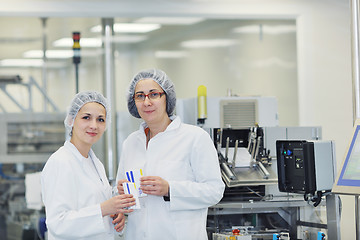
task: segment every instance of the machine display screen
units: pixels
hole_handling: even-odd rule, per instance
[[[357,125],[350,145],[347,153],[346,158],[342,167],[338,182],[338,185],[347,186],[356,186],[360,187],[360,138],[359,134],[360,126],[358,125]]]
[[[353,134],[344,159],[343,160],[341,167],[336,180],[333,186],[332,191],[333,193],[355,195],[360,195],[360,119],[358,119],[355,124],[353,128]]]

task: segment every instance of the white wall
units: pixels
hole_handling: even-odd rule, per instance
[[[346,1],[332,1],[325,3],[321,1],[312,4],[312,7],[298,18],[298,40],[299,72],[299,103],[300,125],[321,125],[323,129],[323,139],[335,140],[336,148],[336,156],[339,168],[342,161],[351,136],[353,120],[352,107],[351,54],[350,14],[349,3]],[[341,231],[342,239],[355,239],[354,210],[354,197],[342,196],[342,212]]]

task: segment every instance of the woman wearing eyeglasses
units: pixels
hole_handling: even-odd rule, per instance
[[[182,123],[180,118],[174,115],[176,100],[174,85],[168,76],[163,71],[156,69],[142,71],[135,75],[130,84],[127,98],[129,112],[135,117],[144,120],[139,130],[133,133],[124,141],[117,176],[119,193],[124,194],[122,183],[127,181],[125,175],[127,171],[142,169],[144,175],[141,179],[141,189],[148,196],[139,198],[141,208],[129,213],[125,234],[125,239],[149,239],[153,240],[172,239],[202,240],[207,239],[206,224],[208,207],[212,206],[220,201],[223,195],[224,187],[221,177],[217,155],[214,145],[208,133],[199,127]]]

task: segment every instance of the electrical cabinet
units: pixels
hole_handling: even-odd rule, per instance
[[[277,158],[278,180],[279,191],[284,192],[301,193],[305,194],[310,193],[314,193],[317,191],[324,191],[331,190],[335,177],[335,172],[334,143],[331,141],[320,141],[298,140],[276,140]]]

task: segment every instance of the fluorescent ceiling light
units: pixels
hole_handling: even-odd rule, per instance
[[[148,38],[147,36],[137,35],[123,35],[119,36],[113,36],[112,39],[114,43],[135,43],[143,41],[147,39]]]
[[[135,43],[143,41],[147,39],[147,37],[146,36],[134,35],[124,35],[120,36],[113,36],[112,39],[113,43]],[[98,48],[102,46],[102,39],[100,38],[81,38],[80,41],[80,47],[83,48],[89,47],[90,48],[94,48],[98,47]],[[73,39],[71,38],[62,38],[53,42],[53,46],[56,47],[65,47],[72,48],[73,46]]]
[[[44,65],[44,61],[41,59],[5,59],[0,61],[0,67],[33,67],[37,68],[45,66]],[[46,62],[46,67],[49,68],[62,68],[66,66],[66,62],[62,61],[61,62],[57,61],[53,61],[49,62]]]
[[[187,52],[183,51],[156,51],[155,53],[155,57],[158,58],[183,58],[188,56]]]
[[[5,59],[0,61],[0,66],[5,67],[41,67],[43,64],[43,60],[41,59]]]
[[[102,43],[101,39],[99,38],[80,38],[80,47],[101,47]],[[72,47],[74,42],[72,38],[62,38],[53,42],[53,46],[56,47]]]
[[[69,58],[73,57],[73,50],[47,50],[46,53],[46,57],[49,58],[56,58],[60,59],[65,58]],[[32,50],[24,52],[23,57],[26,58],[43,58],[43,51],[41,50]]]
[[[114,32],[119,33],[146,33],[160,28],[162,26],[159,24],[147,24],[127,23],[115,23],[113,26]],[[101,32],[102,30],[102,26],[100,25],[98,25],[91,28],[91,32]]]
[[[137,23],[156,23],[164,25],[189,25],[194,24],[200,22],[204,20],[204,18],[184,17],[143,17],[145,18],[141,18],[135,21]]]
[[[233,45],[234,45],[238,42],[237,41],[230,39],[203,39],[199,40],[191,40],[182,42],[181,45],[182,47],[191,48],[206,48],[223,47],[227,47]]]
[[[74,54],[74,50],[47,50],[46,53],[46,57],[49,59],[63,59],[72,58]],[[24,52],[23,57],[26,58],[43,58],[43,51],[41,50],[32,50]],[[83,57],[95,57],[99,56],[102,52],[100,49],[100,51],[94,50],[81,50],[80,52],[80,56]]]
[[[234,28],[233,31],[235,33],[256,34],[258,34],[261,32],[267,34],[272,34],[274,35],[288,33],[292,33],[296,32],[296,25],[278,25],[274,26],[270,25],[247,25],[249,26],[245,26]]]

